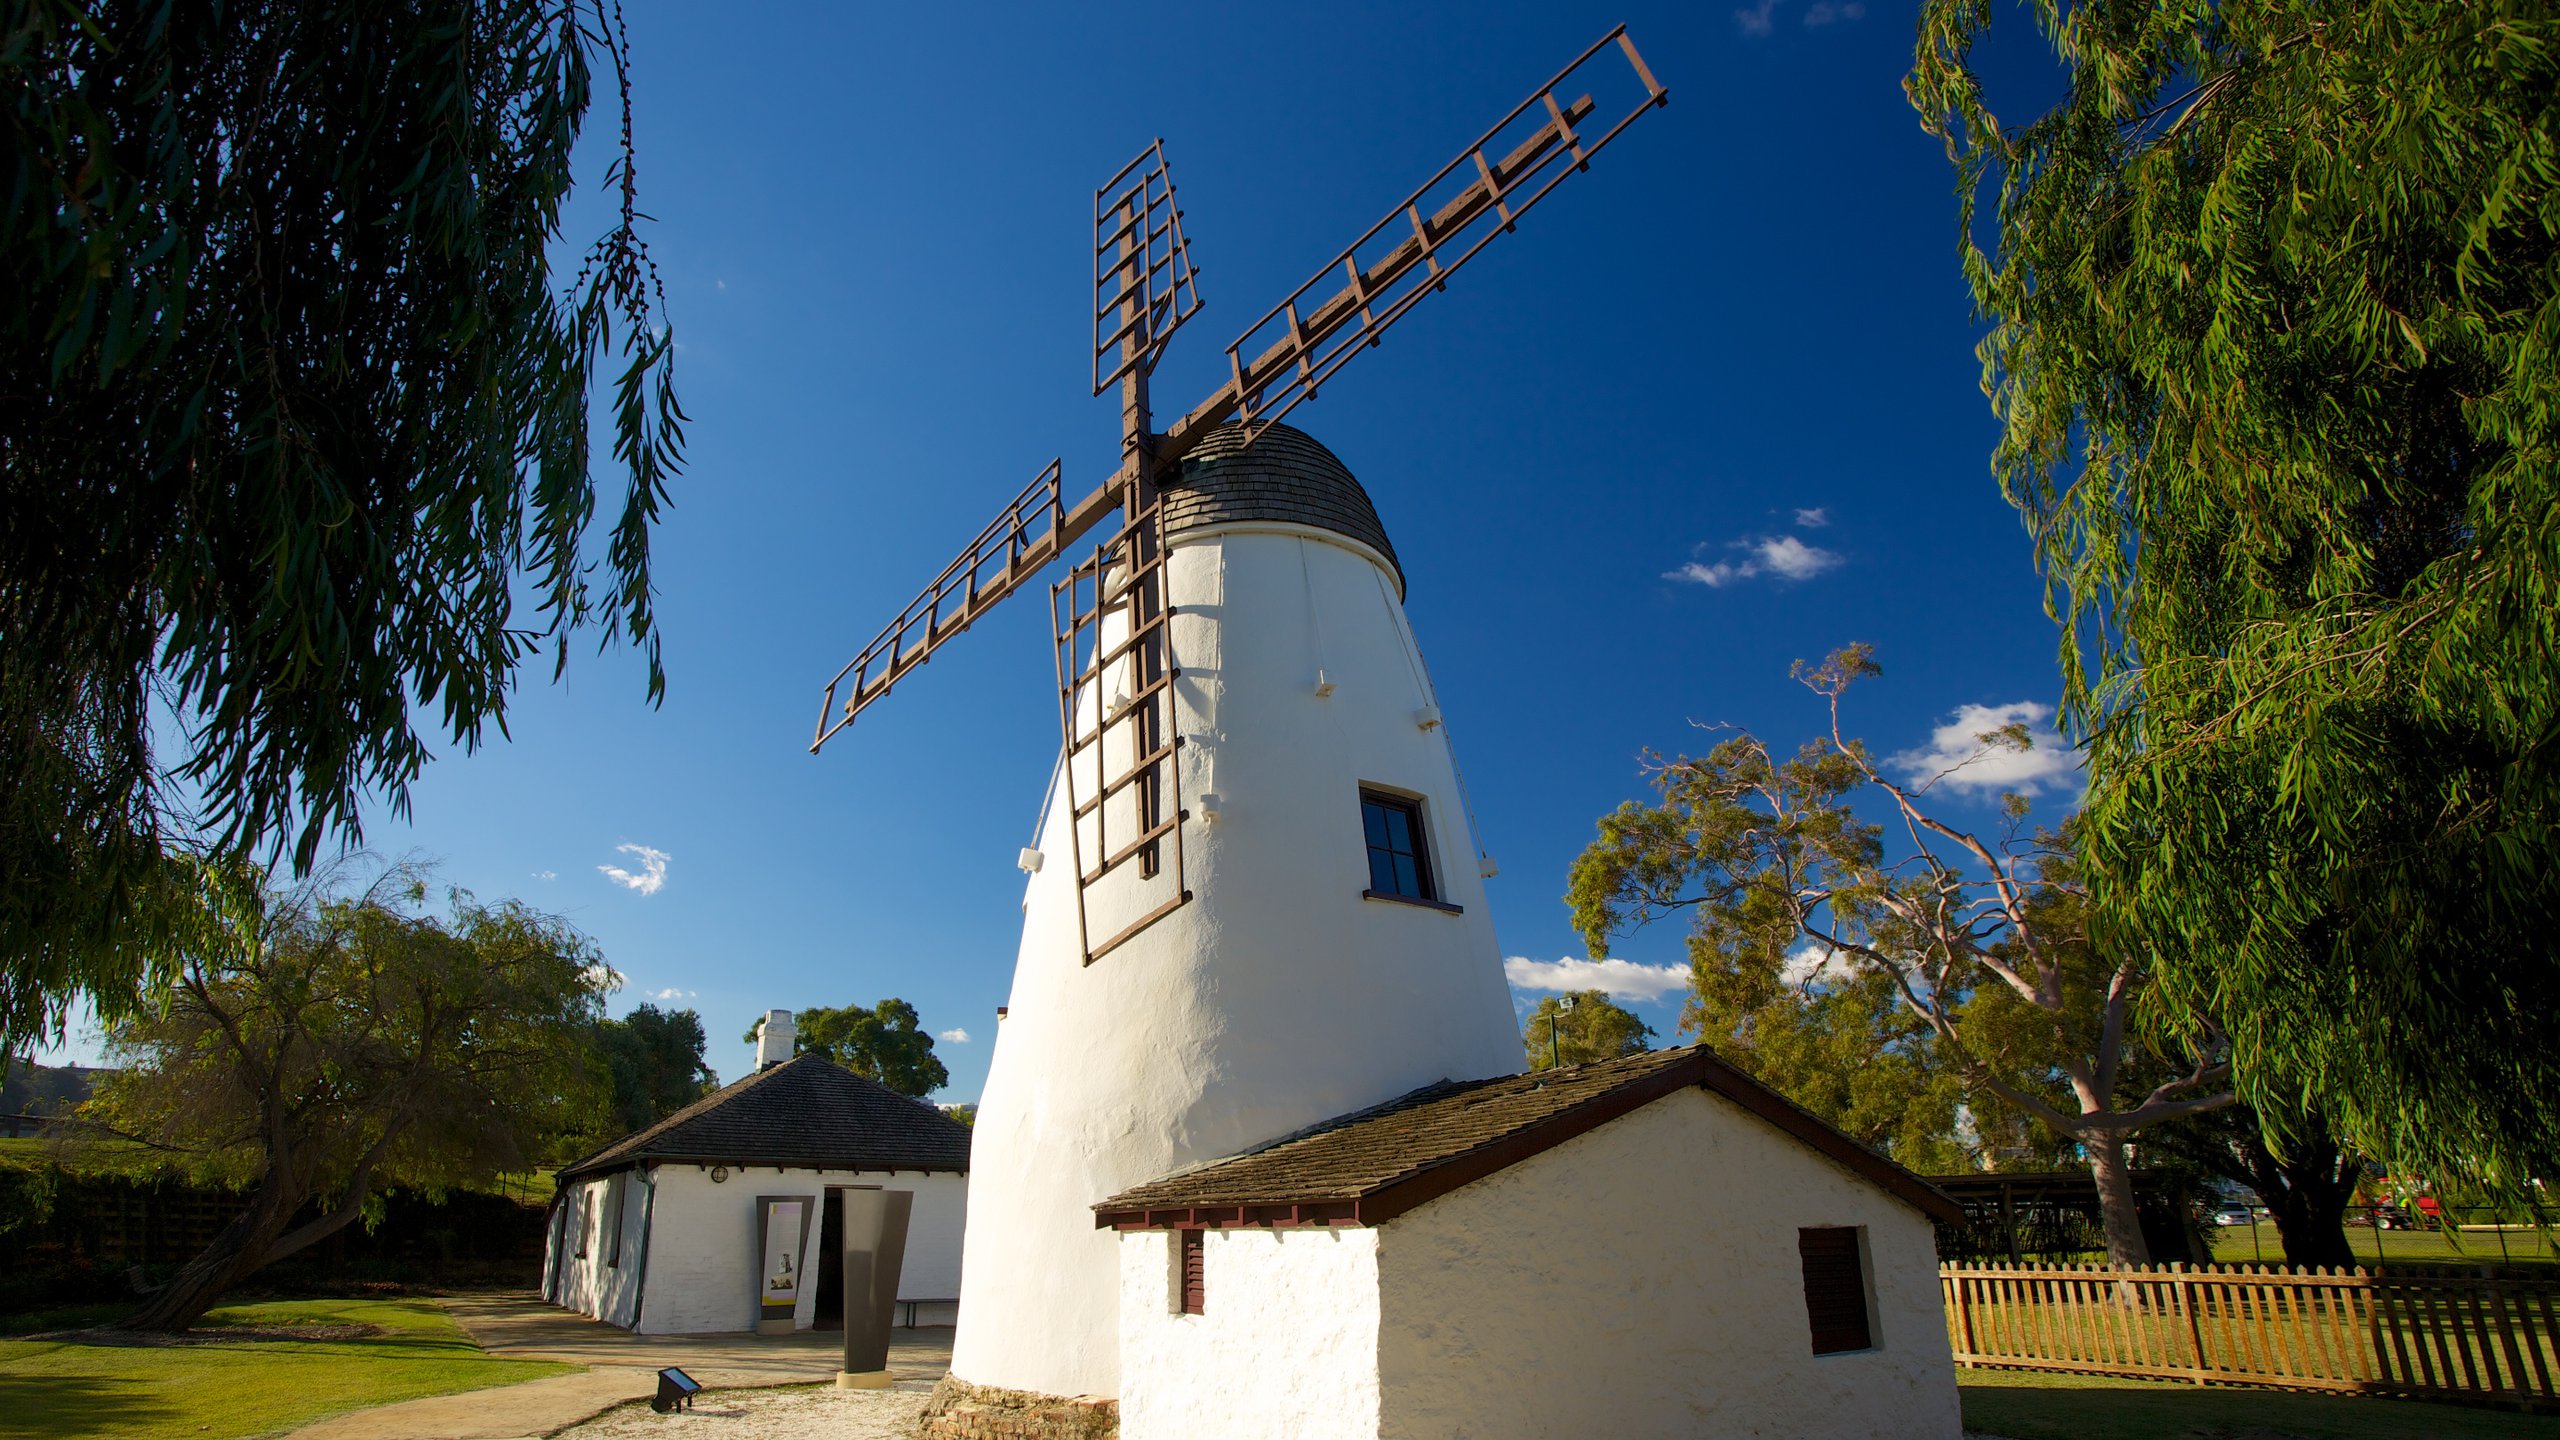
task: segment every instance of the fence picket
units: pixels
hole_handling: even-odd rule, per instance
[[[2314,1313],[2319,1317],[2315,1327],[2324,1378],[2343,1381],[2355,1379],[2357,1374],[2349,1333],[2341,1323],[2348,1310],[2350,1291],[2341,1285],[2332,1283],[2317,1290],[2318,1303]],[[2333,1281],[2342,1277],[2343,1272],[2334,1267],[2319,1272]]]
[[[2483,1392],[2481,1372],[2475,1352],[2474,1335],[2477,1329],[2476,1291],[2470,1282],[2456,1282],[2461,1286],[2457,1293],[2448,1297],[2444,1307],[2447,1331],[2460,1361],[2467,1390]],[[2495,1393],[2495,1377],[2492,1369],[2486,1393]]]
[[[2543,1324],[2538,1334],[2533,1327],[2534,1313],[2530,1301],[2535,1298],[2534,1288],[2510,1292],[2515,1300],[2518,1320],[2524,1331],[2524,1344],[2531,1357],[2539,1397],[2547,1400],[2555,1397],[2550,1357],[2546,1354],[2555,1343],[2560,1343],[2560,1326],[2553,1325],[2551,1315],[2551,1290],[2547,1287],[2539,1287]]]
[[[2226,1339],[2239,1356],[2238,1368],[2251,1374],[2267,1374],[2267,1370],[2258,1351],[2249,1303],[2249,1276],[2255,1273],[2255,1266],[2241,1266],[2232,1284],[2221,1288],[2219,1313],[2224,1333],[2217,1339]]]
[[[2415,1366],[2408,1378],[2418,1393],[2446,1388],[2438,1380],[2438,1368],[2442,1350],[2434,1316],[2414,1288],[2395,1277],[2390,1288],[2400,1330],[2407,1335]]]
[[[2560,1283],[2493,1277],[2429,1277],[2329,1268],[2298,1271],[2262,1266],[2120,1270],[2005,1264],[1940,1267],[1952,1348],[1967,1366],[2144,1376],[2193,1382],[2483,1398],[2553,1409],[2555,1378],[2560,1378],[2560,1326],[2553,1323]]]
[[[2495,1333],[2505,1365],[2510,1389],[2520,1398],[2531,1393],[2527,1383],[2524,1361],[2509,1320],[2505,1293],[2493,1274],[2484,1278],[2485,1299],[2490,1310]]]
[[[2206,1375],[2210,1368],[2203,1341],[2193,1279],[2184,1273],[2187,1267],[2181,1265],[2179,1280],[2180,1309],[2184,1314],[2192,1350],[2195,1383],[2200,1386],[2206,1383]]]
[[[2320,1378],[2319,1368],[2308,1347],[2309,1336],[2304,1329],[2308,1322],[2304,1304],[2305,1292],[2302,1286],[2289,1279],[2270,1290],[2276,1316],[2282,1323],[2270,1329],[2278,1341],[2277,1346],[2285,1373],[2295,1378]]]

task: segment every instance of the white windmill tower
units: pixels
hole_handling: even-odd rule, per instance
[[[1405,580],[1367,493],[1329,450],[1279,419],[1649,109],[1668,100],[1621,27],[1595,44],[1227,348],[1230,380],[1161,434],[1153,429],[1147,380],[1168,339],[1200,305],[1160,140],[1096,192],[1096,393],[1120,384],[1125,438],[1117,472],[1069,506],[1056,460],[828,686],[813,751],[947,641],[1110,519],[1112,535],[1051,587],[1063,742],[1034,850],[1015,980],[977,1119],[954,1376],[977,1385],[1058,1395],[1116,1395],[1118,1284],[1113,1237],[1095,1228],[1092,1204],[1125,1188],[1440,1080],[1509,1073],[1522,1058],[1462,795],[1435,697],[1402,608]],[[1605,128],[1583,83],[1625,93]]]

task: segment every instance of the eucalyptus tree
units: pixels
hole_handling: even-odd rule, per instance
[[[204,1179],[239,1184],[247,1199],[241,1211],[124,1322],[129,1328],[181,1331],[246,1277],[345,1228],[386,1185],[437,1188],[486,1181],[536,1164],[594,1112],[607,1085],[589,1047],[611,976],[593,945],[565,922],[512,902],[486,906],[453,891],[445,915],[425,914],[426,876],[395,866],[357,895],[335,893],[333,868],[287,889],[271,889],[254,867],[188,864],[195,902],[178,941],[185,959],[161,1002],[110,1031],[109,1052],[119,1071],[103,1079],[83,1115],[177,1158]]]
[[[1526,1061],[1531,1071],[1624,1057],[1649,1051],[1656,1034],[1642,1018],[1611,1000],[1604,991],[1591,990],[1543,997],[1524,1020],[1522,1038]]]
[[[2560,701],[2560,14],[2529,3],[2030,1],[2014,24],[2038,25],[2066,81],[2058,103],[2022,125],[2002,123],[1973,50],[1994,27],[1989,0],[1930,0],[1906,90],[1957,168],[1961,265],[1988,330],[1978,353],[2000,431],[1992,468],[2027,527],[2065,633],[2066,716],[2092,757],[2085,837],[2103,924],[2153,955],[2162,1019],[2192,1038],[2222,1026],[2244,1091],[2283,1150],[2290,1116],[2323,1116],[2345,1144],[2412,1171],[2518,1192],[2560,1156]]]
[[[1600,820],[1598,837],[1575,863],[1567,899],[1594,957],[1630,927],[1686,910],[1694,988],[1728,1013],[1765,1019],[1775,992],[1825,986],[1829,974],[1889,995],[1926,1030],[1930,1062],[1955,1074],[1969,1093],[2032,1119],[2085,1153],[2097,1186],[2111,1263],[2134,1267],[2150,1261],[2136,1209],[2126,1142],[2146,1127],[2231,1104],[2224,1045],[2210,1033],[2167,1074],[2132,1084],[2144,1052],[2132,1022],[2152,965],[2145,951],[2103,947],[2088,930],[2088,894],[2066,832],[2020,833],[2026,802],[2006,796],[2001,831],[1987,840],[1924,803],[1932,780],[1895,781],[1842,726],[1841,697],[1855,682],[1879,673],[1866,646],[1851,646],[1796,675],[1828,703],[1828,731],[1783,758],[1752,734],[1735,732],[1702,758],[1652,761],[1656,804],[1627,803]],[[1703,1037],[1748,1054],[1760,1037],[1748,1030]],[[1990,747],[2031,744],[2023,725],[1981,736]],[[1858,801],[1877,806],[1882,823],[1861,819]],[[1762,1004],[1731,1006],[1735,994],[1764,996]]]
[[[891,996],[870,1007],[855,1004],[801,1010],[794,1013],[794,1054],[820,1052],[839,1064],[904,1095],[920,1098],[949,1083],[948,1069],[935,1053],[934,1037],[922,1027],[919,1014],[910,1002]],[[750,1027],[743,1039],[755,1041],[756,1028]]]
[[[174,972],[184,909],[149,910],[168,843],[230,859],[312,864],[332,842],[354,842],[368,797],[400,807],[436,736],[468,749],[504,719],[519,663],[584,627],[644,652],[652,703],[663,693],[650,538],[683,452],[663,294],[637,228],[626,39],[605,0],[21,0],[0,21],[0,91],[10,183],[0,195],[0,607],[0,1049],[59,1025],[75,996],[116,1020]],[[621,108],[608,228],[563,282],[553,262],[599,55]],[[590,450],[590,390],[609,389],[607,424],[620,493],[601,544]]]
[[[609,1140],[650,1125],[717,1089],[717,1076],[704,1059],[707,1036],[698,1013],[690,1009],[664,1009],[644,1001],[622,1017],[600,1019],[593,1038],[594,1047],[611,1080],[609,1101],[599,1116],[602,1140]]]

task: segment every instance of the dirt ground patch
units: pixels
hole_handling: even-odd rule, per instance
[[[661,1416],[643,1403],[624,1405],[557,1434],[553,1440],[713,1440],[908,1440],[931,1390],[929,1382],[902,1382],[896,1389],[868,1391],[836,1389],[833,1385],[702,1392],[690,1411]]]

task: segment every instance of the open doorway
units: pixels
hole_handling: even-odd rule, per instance
[[[824,1331],[841,1331],[844,1323],[843,1290],[843,1258],[842,1187],[828,1187],[824,1193],[820,1231],[816,1253],[818,1276],[815,1291],[814,1329]]]

